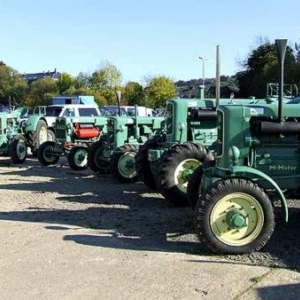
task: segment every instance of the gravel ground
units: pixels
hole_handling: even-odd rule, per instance
[[[66,238],[82,244],[124,249],[174,252],[204,255],[208,257],[257,266],[278,267],[300,271],[300,242],[297,238],[299,227],[299,212],[300,202],[290,200],[290,218],[289,223],[285,223],[282,217],[280,208],[276,208],[276,227],[273,236],[262,251],[246,255],[217,256],[209,252],[204,245],[200,244],[194,233],[193,224],[193,213],[190,207],[178,208],[166,202],[161,195],[150,190],[140,182],[132,184],[123,184],[116,182],[108,175],[95,175],[89,170],[79,172],[71,170],[64,159],[61,159],[57,165],[43,168],[35,158],[29,157],[23,165],[11,165],[9,157],[0,157],[0,187],[1,191],[0,206],[0,220],[12,220],[28,222],[38,222],[77,226],[111,234],[106,237],[92,239],[74,235]]]

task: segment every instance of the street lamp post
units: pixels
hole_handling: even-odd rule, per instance
[[[199,59],[202,60],[202,78],[203,88],[205,88],[205,60],[207,60],[206,58],[199,56]]]

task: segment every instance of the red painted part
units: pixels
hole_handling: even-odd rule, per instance
[[[91,127],[93,128],[80,128],[80,126],[77,122],[75,125],[75,133],[78,138],[94,138],[98,137],[100,133],[99,128]]]

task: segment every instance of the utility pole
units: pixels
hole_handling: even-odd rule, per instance
[[[201,60],[202,60],[202,83],[205,90],[205,60],[207,60],[207,59],[201,56],[197,57]]]

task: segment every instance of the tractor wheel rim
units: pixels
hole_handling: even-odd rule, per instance
[[[134,152],[126,152],[119,158],[118,163],[118,169],[120,174],[125,178],[132,178],[136,176],[137,174],[135,167],[135,159],[136,153]]]
[[[18,159],[22,160],[26,158],[26,145],[24,141],[20,139],[17,144],[16,150],[16,154],[18,158]]]
[[[231,193],[222,198],[217,202],[212,211],[210,217],[210,226],[216,238],[227,245],[234,246],[242,246],[250,243],[258,237],[262,230],[264,222],[264,215],[263,210],[259,202],[253,196],[243,193]]]
[[[189,178],[191,175],[195,170],[201,163],[199,160],[195,159],[187,159],[183,161],[176,167],[176,169],[174,175],[174,180],[175,184],[179,190],[186,194],[187,191],[187,186]]]
[[[76,166],[81,167],[87,166],[88,160],[88,153],[86,149],[78,149],[75,153],[74,158],[74,162]]]
[[[54,149],[53,146],[48,146],[44,149],[43,153],[43,157],[45,161],[50,163],[54,161],[55,161],[56,157],[51,154],[51,152],[52,154]]]
[[[39,145],[40,145],[45,142],[48,141],[48,135],[47,128],[43,127],[42,127],[39,132],[39,142],[38,140]]]

